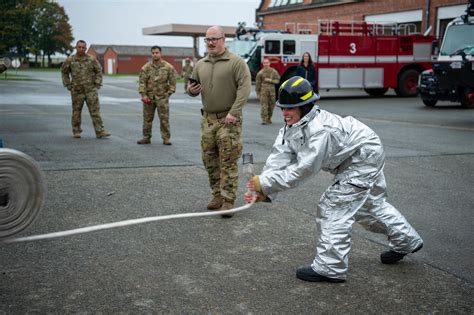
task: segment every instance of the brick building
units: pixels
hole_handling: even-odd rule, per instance
[[[441,38],[448,22],[454,18],[464,13],[468,0],[463,0],[262,0],[256,11],[256,19],[259,26],[264,29],[276,29],[287,30],[293,33],[317,33],[318,19],[327,20],[351,20],[383,23],[396,22],[405,26],[408,33],[423,33],[431,26],[430,34]]]
[[[100,45],[92,44],[88,50],[87,53],[97,58],[103,69],[104,73],[109,74],[133,74],[138,73],[143,65],[147,62],[151,60],[151,46],[112,45]],[[193,48],[177,47],[162,47],[162,58],[172,64],[178,73],[180,73],[184,64],[184,60],[187,58],[192,58],[193,52]]]

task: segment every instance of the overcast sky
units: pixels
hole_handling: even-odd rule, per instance
[[[120,0],[55,0],[64,7],[72,27],[75,41],[79,39],[85,40],[88,44],[149,45],[192,47],[192,39],[187,37],[179,37],[142,35],[142,28],[171,23],[232,26],[237,26],[237,22],[246,22],[248,26],[252,26],[255,21],[255,12],[261,0]]]

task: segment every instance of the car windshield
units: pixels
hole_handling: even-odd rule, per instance
[[[253,40],[239,40],[235,39],[235,40],[227,42],[226,41],[226,45],[230,51],[244,58],[247,58],[257,42]]]
[[[457,51],[462,51],[464,47],[474,46],[474,38],[473,34],[474,30],[474,25],[453,25],[449,27],[445,35],[442,47],[441,47],[440,55],[451,55]],[[472,48],[464,52],[468,54],[472,54]]]

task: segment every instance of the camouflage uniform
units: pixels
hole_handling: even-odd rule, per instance
[[[192,75],[193,70],[193,66],[187,62],[186,61],[186,65],[185,65],[182,70],[182,74],[184,81],[184,90],[186,91],[187,86],[189,79]]]
[[[72,130],[74,134],[79,134],[82,132],[81,127],[81,115],[83,106],[85,100],[92,120],[96,135],[99,135],[104,132],[104,127],[100,112],[100,105],[97,90],[102,86],[102,70],[100,65],[94,57],[87,55],[82,56],[72,55],[66,59],[61,68],[63,85],[71,92],[72,104]]]
[[[226,50],[221,56],[207,56],[197,62],[194,68],[193,78],[201,82],[202,89],[201,94],[203,104],[201,126],[201,146],[203,163],[208,173],[209,181],[213,196],[233,205],[235,201],[238,184],[238,160],[242,152],[242,108],[247,101],[251,86],[251,78],[249,68],[242,58]],[[229,113],[239,119],[233,124],[225,124],[225,118]]]
[[[221,196],[226,200],[234,202],[236,198],[236,193],[238,186],[238,160],[242,153],[242,143],[241,139],[242,129],[242,119],[234,124],[225,124],[226,113],[222,116],[204,113],[201,123],[201,139],[202,159],[209,176],[209,181],[213,196]]]
[[[145,64],[142,68],[139,75],[139,92],[141,96],[148,96],[151,100],[150,104],[143,103],[143,137],[146,139],[151,139],[152,135],[152,124],[154,119],[155,111],[157,111],[160,121],[160,130],[163,141],[169,141],[170,137],[169,112],[169,96],[175,92],[176,88],[176,72],[173,66],[166,61],[161,59],[156,65],[151,61]]]
[[[261,114],[262,124],[272,124],[271,119],[273,114],[273,110],[275,106],[276,96],[275,85],[279,83],[280,77],[277,71],[272,68],[267,69],[263,69],[259,71],[256,77],[256,93],[260,100],[261,106]],[[271,82],[265,81],[265,79],[271,79]]]

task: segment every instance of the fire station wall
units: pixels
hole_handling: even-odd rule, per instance
[[[273,11],[275,13],[263,15],[263,21],[264,29],[285,29],[285,23],[311,23],[316,24],[319,19],[348,20],[354,20],[363,21],[366,15],[382,14],[422,9],[424,13],[423,16],[422,30],[426,29],[426,0],[387,0],[383,1],[377,0],[367,0],[362,2],[341,4],[342,5],[331,5],[313,8],[309,7],[305,9],[291,11],[289,9],[285,11],[283,6],[281,12]],[[436,30],[437,16],[437,10],[441,7],[464,4],[468,4],[466,0],[430,0],[430,23],[433,27],[431,34],[434,35]],[[269,12],[273,10],[266,10],[271,0],[265,0],[265,3],[257,14]],[[312,1],[305,0],[305,3],[302,7],[310,5]]]

